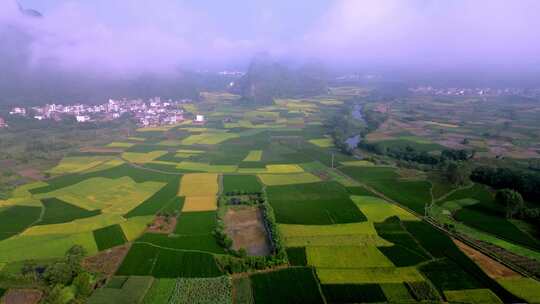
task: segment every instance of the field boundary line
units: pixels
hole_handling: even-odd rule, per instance
[[[219,253],[215,253],[201,250],[189,249],[184,249],[172,248],[158,245],[148,242],[139,241],[135,241],[134,244],[142,244],[152,246],[158,248],[174,251],[183,252],[191,252],[204,253],[213,255],[218,254],[219,256]]]

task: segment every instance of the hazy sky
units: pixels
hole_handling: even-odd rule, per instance
[[[524,66],[537,67],[540,63],[540,17],[540,1],[534,0],[283,0],[230,0],[226,1],[134,0],[19,0],[22,7],[35,9],[44,14],[43,18],[29,18],[20,14],[14,0],[0,0],[0,39],[6,43],[0,43],[0,55],[10,54],[10,65],[26,69],[43,69],[124,77],[147,72],[166,74],[175,72],[178,68],[217,67],[246,64],[256,52],[267,51],[279,58],[303,60],[316,58],[330,65],[354,67],[377,66],[442,67],[499,65],[518,69]],[[0,59],[0,65],[7,64]]]

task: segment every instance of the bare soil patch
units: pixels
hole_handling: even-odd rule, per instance
[[[129,250],[131,244],[124,244],[124,245],[115,247],[99,253],[98,254],[84,259],[82,264],[84,269],[93,272],[98,272],[109,276],[114,274],[126,255]]]
[[[264,224],[264,220],[261,212],[258,207],[250,206],[236,206],[228,209],[224,219],[226,230],[226,232],[233,241],[233,249],[238,250],[242,247],[247,251],[248,255],[261,256],[270,254],[270,247],[268,238]]]
[[[520,276],[520,275],[511,269],[488,256],[482,253],[458,240],[454,239],[454,243],[470,258],[475,262],[485,271],[487,275],[494,279],[507,277]]]
[[[34,168],[24,168],[19,170],[18,169],[17,173],[22,176],[28,178],[35,180],[41,180],[45,179],[45,176],[38,170]]]
[[[42,291],[34,289],[9,289],[7,293],[4,295],[2,303],[5,304],[35,304],[39,303],[43,295]]]
[[[153,223],[148,227],[147,232],[158,233],[169,234],[173,232],[176,226],[177,220],[177,218],[172,216],[171,217],[161,216],[156,216]]]
[[[5,160],[0,160],[0,167],[3,168],[8,169],[6,168],[11,168],[16,166],[16,161],[12,159],[3,159]]]

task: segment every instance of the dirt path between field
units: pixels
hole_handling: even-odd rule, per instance
[[[458,240],[453,239],[454,243],[471,259],[482,268],[487,275],[493,279],[502,278],[508,277],[521,276],[521,275],[504,265],[488,256]]]

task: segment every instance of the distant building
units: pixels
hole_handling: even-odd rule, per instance
[[[79,122],[86,122],[90,120],[90,117],[86,115],[77,115],[76,117],[76,121]]]
[[[16,107],[12,109],[13,110],[9,112],[11,116],[12,115],[17,115],[26,116],[26,109],[21,107]]]
[[[4,128],[8,127],[7,123],[5,121],[1,116],[0,119],[0,128]]]
[[[41,115],[37,115],[33,117],[35,118],[33,119],[42,120],[45,118],[45,117]]]
[[[204,115],[196,115],[195,122],[199,122],[200,123],[204,122]]]

